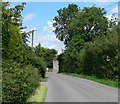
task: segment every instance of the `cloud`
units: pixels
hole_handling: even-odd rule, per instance
[[[58,53],[58,54],[62,53],[62,49],[64,49],[64,44],[56,38],[55,34],[52,32],[54,29],[53,25],[51,25],[55,22],[54,21],[50,22],[52,21],[48,21],[47,24],[47,26],[44,26],[43,30],[44,32],[44,36],[43,33],[39,33],[38,31],[35,32],[34,37],[34,47],[38,45],[40,43],[42,47],[48,48],[50,49],[54,49],[59,52]],[[30,35],[29,41],[30,41],[29,45],[31,46],[31,37]],[[30,29],[30,28],[26,30],[31,30],[32,28]],[[36,29],[36,27],[35,27],[32,29]]]
[[[107,15],[106,18],[107,16],[108,20],[111,20],[112,19],[112,15]]]
[[[51,33],[53,34],[40,35],[42,34],[36,35],[34,37],[34,46],[39,45],[37,44],[41,43],[41,46],[46,48],[53,49],[54,49],[59,52],[57,53],[60,54],[62,50],[63,48],[64,50],[64,44],[56,38],[55,34]],[[30,37],[30,39],[31,39],[31,38]]]
[[[44,26],[43,31],[49,33],[54,31],[55,29],[53,26],[53,22],[55,21],[50,22],[52,21],[48,21],[47,24],[47,26]]]
[[[24,22],[25,22],[30,20],[36,17],[36,14],[32,13],[29,14],[28,13],[25,17],[24,15],[24,20],[23,18]]]
[[[52,45],[47,48],[52,49],[56,48],[56,45]]]
[[[118,2],[120,0],[94,0],[92,1],[99,2]]]
[[[107,2],[111,0],[109,0],[95,0],[98,2]]]
[[[114,7],[111,11],[111,15],[109,15],[105,16],[109,19],[107,20],[111,20],[112,18],[112,14],[116,14],[114,16],[114,18],[118,18],[118,6]]]

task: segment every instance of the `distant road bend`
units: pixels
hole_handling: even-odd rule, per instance
[[[44,82],[45,85],[47,85],[48,89],[47,95],[46,102],[118,102],[118,89],[116,88],[112,88],[105,85],[99,84],[95,82],[80,78],[70,76],[59,74],[51,73],[47,73],[48,81],[49,82]]]

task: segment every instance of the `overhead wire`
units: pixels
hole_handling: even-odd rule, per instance
[[[113,5],[118,4],[118,2],[116,2],[112,4],[105,7],[103,7],[107,13],[111,12],[112,9],[114,9],[109,7],[115,6]],[[110,9],[105,9],[108,8],[110,8]]]

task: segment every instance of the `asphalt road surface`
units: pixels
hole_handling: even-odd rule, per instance
[[[43,83],[48,87],[48,90],[47,95],[46,102],[118,102],[118,89],[116,88],[114,88],[104,85],[91,81],[84,79],[70,76],[59,74],[51,73],[47,73],[48,81]]]

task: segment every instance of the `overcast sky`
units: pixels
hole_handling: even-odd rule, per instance
[[[48,48],[52,49],[53,48],[57,50],[59,54],[60,52],[61,54],[61,49],[64,48],[64,44],[56,38],[55,34],[52,32],[54,29],[52,25],[54,16],[58,15],[57,14],[57,10],[59,10],[61,8],[68,6],[68,4],[74,3],[78,5],[81,9],[85,7],[90,7],[94,5],[94,4],[99,7],[105,7],[105,8],[108,13],[107,12],[107,17],[109,17],[110,19],[111,14],[116,13],[118,13],[118,3],[116,2],[107,2],[108,0],[100,0],[101,2],[27,2],[27,3],[24,10],[22,14],[24,19],[23,21],[23,25],[28,27],[27,28],[26,32],[32,29],[36,29],[37,31],[35,32],[34,39],[34,46],[38,45],[38,43],[41,43],[42,46]],[[13,5],[12,6],[16,5],[21,3],[15,2],[11,4]],[[30,38],[30,43],[31,41],[31,36]],[[68,0],[67,0],[65,1],[70,1]],[[101,1],[105,1],[103,2]]]

